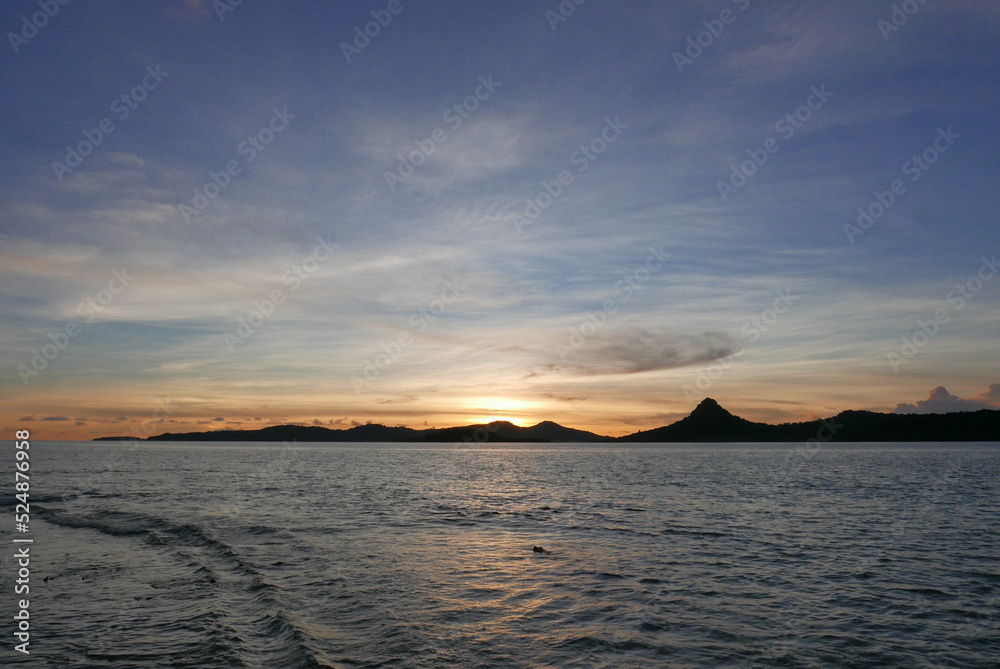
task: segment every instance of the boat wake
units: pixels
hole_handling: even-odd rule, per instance
[[[176,524],[164,519],[135,513],[101,510],[77,514],[37,507],[35,516],[56,526],[97,531],[107,536],[130,539],[156,551],[169,565],[171,573],[181,573],[187,582],[162,583],[162,575],[151,575],[150,586],[170,594],[174,606],[183,603],[191,608],[191,615],[184,617],[187,631],[203,635],[203,642],[197,649],[202,659],[192,658],[190,646],[174,666],[215,666],[224,661],[227,666],[255,668],[323,669],[337,666],[325,658],[296,616],[283,605],[280,588],[268,582],[256,565],[209,530],[193,524]],[[89,660],[101,659],[88,653]]]

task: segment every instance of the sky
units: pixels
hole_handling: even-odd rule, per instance
[[[829,416],[846,409],[915,412],[1000,408],[1000,239],[997,234],[1000,162],[1000,5],[991,0],[610,2],[602,0],[441,2],[394,0],[295,3],[179,0],[148,3],[11,1],[0,6],[0,77],[5,93],[0,151],[0,425],[46,440],[303,424],[345,428],[369,422],[424,428],[507,420],[526,426],[545,420],[616,436],[675,422],[708,396],[747,419],[776,423]]]

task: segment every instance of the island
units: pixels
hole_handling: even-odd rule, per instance
[[[368,424],[342,429],[290,424],[271,426],[255,430],[220,430],[204,432],[167,433],[149,437],[144,441],[252,441],[345,442],[540,443],[644,442],[667,443],[746,442],[899,442],[1000,441],[1000,410],[984,410],[941,414],[889,414],[867,411],[844,411],[828,418],[796,423],[770,424],[753,422],[732,414],[711,398],[706,398],[686,417],[672,424],[615,438],[566,427],[551,421],[545,421],[529,427],[518,426],[508,421],[444,428],[419,430],[401,426],[391,427],[379,424]],[[134,437],[113,436],[97,438],[93,441],[142,440]]]

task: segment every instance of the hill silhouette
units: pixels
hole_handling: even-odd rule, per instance
[[[943,414],[884,414],[875,412],[848,410],[826,419],[775,425],[755,422],[733,415],[712,398],[705,398],[688,416],[670,425],[638,432],[615,439],[545,421],[529,427],[518,426],[508,421],[435,429],[417,430],[400,426],[393,427],[377,424],[365,424],[346,429],[332,429],[320,426],[280,425],[254,430],[222,430],[206,432],[169,433],[148,437],[146,441],[271,441],[326,442],[453,442],[472,443],[503,442],[585,442],[607,441],[672,443],[681,442],[805,442],[816,439],[821,442],[946,441],[1000,441],[1000,410],[984,410]],[[127,440],[131,437],[100,437],[94,441]]]
[[[149,437],[146,441],[265,441],[332,442],[584,442],[608,439],[594,433],[565,427],[548,420],[530,427],[521,427],[507,421],[495,421],[491,423],[447,428],[418,430],[401,426],[391,427],[379,424],[366,424],[344,429],[332,429],[320,426],[286,425],[271,426],[256,430],[220,430],[207,432],[167,433]],[[127,440],[129,437],[103,437],[95,440]]]
[[[621,441],[684,442],[729,442],[767,440],[768,429],[774,426],[752,422],[734,415],[725,409],[714,399],[706,398],[694,409],[690,415],[670,425],[621,437]]]
[[[752,422],[733,415],[718,404],[714,399],[705,398],[689,416],[670,425],[621,437],[620,442],[805,442],[813,439],[823,442],[938,441],[1000,441],[1000,410],[985,410],[944,414],[887,414],[865,411],[844,411],[831,418],[804,422],[775,425]]]

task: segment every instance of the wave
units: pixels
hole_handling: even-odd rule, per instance
[[[33,504],[38,503],[55,503],[75,499],[78,495],[74,493],[62,495],[40,495],[32,493],[29,496],[29,502]],[[0,507],[8,507],[16,504],[21,503],[14,494],[0,494]]]
[[[191,577],[206,586],[206,596],[215,599],[211,606],[217,624],[199,630],[210,635],[212,648],[226,647],[221,655],[239,658],[243,666],[270,666],[294,669],[328,669],[334,666],[322,660],[313,649],[318,645],[282,606],[280,589],[269,581],[253,562],[209,529],[192,523],[175,523],[169,520],[136,513],[100,509],[84,516],[39,507],[35,515],[49,523],[68,528],[93,530],[110,536],[142,538],[145,544],[191,565]]]

